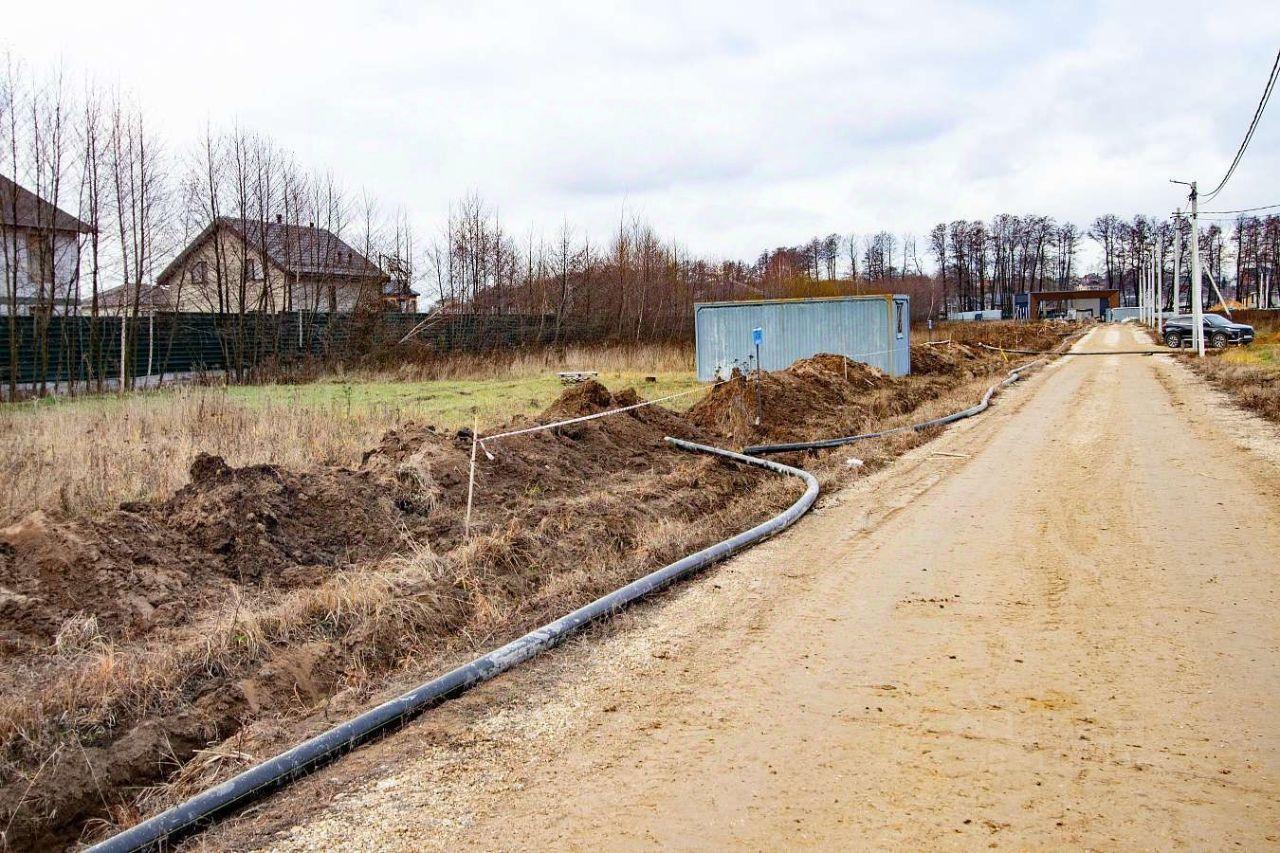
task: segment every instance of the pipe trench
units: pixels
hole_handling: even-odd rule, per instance
[[[216,819],[292,782],[377,737],[395,731],[426,710],[443,703],[557,645],[582,628],[788,528],[813,506],[820,488],[815,476],[802,469],[726,450],[669,437],[665,440],[678,449],[707,454],[803,480],[805,493],[780,514],[738,534],[667,565],[505,645],[324,732],[90,848],[97,853],[121,853],[155,848],[201,829]]]
[[[878,438],[909,431],[922,431],[930,428],[944,425],[979,414],[989,408],[991,399],[998,390],[1017,381],[1021,373],[1042,362],[1043,357],[1010,371],[1005,379],[989,387],[979,403],[967,408],[919,423],[876,432],[824,439],[814,441],[748,446],[742,451],[749,456],[759,456],[790,452],[832,448],[865,440]],[[1052,353],[1056,355],[1069,353]]]

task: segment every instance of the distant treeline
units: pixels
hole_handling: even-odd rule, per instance
[[[762,252],[754,261],[716,259],[695,252],[637,218],[622,218],[612,233],[589,235],[565,223],[552,237],[517,235],[476,195],[455,204],[438,236],[424,241],[413,231],[407,211],[383,211],[370,194],[345,192],[334,175],[307,168],[268,138],[241,128],[213,130],[185,147],[159,137],[145,114],[121,91],[75,86],[59,75],[33,80],[12,60],[0,72],[0,170],[42,198],[50,216],[56,206],[79,218],[87,228],[73,240],[56,240],[52,219],[20,247],[16,228],[0,240],[6,259],[52,247],[35,285],[12,263],[4,263],[0,313],[35,316],[32,342],[9,333],[7,375],[15,383],[25,348],[35,347],[43,364],[59,341],[47,319],[56,315],[89,316],[89,350],[101,349],[110,331],[95,320],[122,314],[135,321],[158,309],[147,301],[157,275],[207,224],[224,215],[255,224],[315,225],[343,240],[421,296],[419,311],[434,307],[443,314],[534,316],[547,319],[553,341],[571,326],[623,340],[684,339],[691,333],[694,302],[898,291],[911,294],[916,317],[983,308],[1011,309],[1014,293],[1088,285],[1118,288],[1133,302],[1144,257],[1162,256],[1167,282],[1179,266],[1185,295],[1190,263],[1175,261],[1175,228],[1170,220],[1102,215],[1085,228],[1034,213],[940,223],[922,237],[890,232],[832,234]],[[1205,272],[1230,296],[1255,305],[1273,306],[1280,296],[1274,277],[1280,258],[1280,217],[1205,219],[1200,237]],[[251,315],[292,310],[322,313],[321,306],[293,304],[289,297],[264,301],[249,279],[255,265],[238,264],[225,282],[216,268],[217,312],[239,316],[225,345],[231,353],[249,345],[233,337],[256,326]],[[1086,240],[1097,245],[1102,260],[1096,270],[1082,271],[1078,256]],[[138,322],[126,323],[124,349],[133,351]],[[39,305],[24,308],[20,300],[34,286]],[[1189,225],[1181,221],[1182,246],[1189,247]],[[113,306],[102,301],[112,291],[122,294]],[[1216,299],[1206,286],[1206,305]]]
[[[422,291],[448,308],[466,307],[477,312],[547,314],[563,322],[588,323],[620,339],[687,338],[691,333],[694,302],[906,291],[913,297],[913,314],[920,318],[957,310],[1012,309],[1013,294],[1087,286],[1119,289],[1124,303],[1136,303],[1140,270],[1154,256],[1162,260],[1169,295],[1175,269],[1181,270],[1180,305],[1189,305],[1190,223],[1181,219],[1182,259],[1177,260],[1174,224],[1140,215],[1127,220],[1111,215],[1099,216],[1087,229],[1046,216],[999,214],[989,222],[960,220],[934,226],[922,248],[911,233],[834,234],[762,253],[753,263],[697,258],[676,241],[664,239],[642,220],[624,221],[607,240],[599,244],[565,224],[553,240],[516,240],[482,200],[472,195],[452,210],[443,236],[428,248]],[[1243,217],[1223,228],[1218,220],[1203,220],[1200,234],[1206,307],[1217,301],[1208,282],[1211,275],[1228,296],[1260,306],[1275,305],[1280,293],[1274,282],[1280,251],[1280,216]],[[1084,239],[1096,242],[1102,258],[1098,272],[1083,273],[1078,258]]]

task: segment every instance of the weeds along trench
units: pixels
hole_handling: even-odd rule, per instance
[[[819,483],[813,475],[803,470],[669,437],[668,441],[681,449],[712,455],[802,479],[805,485],[804,493],[781,513],[741,533],[665,566],[505,645],[358,716],[95,846],[92,850],[115,853],[151,848],[296,778],[376,736],[394,730],[420,712],[456,696],[561,643],[574,632],[717,561],[724,559],[790,526],[809,510],[819,494]]]
[[[1023,365],[1010,371],[1004,380],[991,386],[987,389],[979,403],[953,412],[923,421],[879,431],[841,437],[826,438],[813,441],[751,446],[745,447],[743,453],[752,456],[760,456],[792,452],[830,449],[858,442],[886,437],[907,431],[922,432],[929,429],[942,426],[979,414],[989,408],[991,399],[998,390],[1017,381],[1022,373],[1042,363],[1045,359],[1041,358]]]
[[[86,520],[33,513],[0,532],[0,829],[9,849],[57,848],[99,839],[177,804],[400,693],[434,673],[453,671],[487,647],[540,648],[526,633],[665,569],[802,504],[800,481],[743,461],[672,451],[665,438],[724,447],[862,432],[948,411],[978,383],[1006,368],[1003,358],[957,338],[942,345],[913,347],[914,375],[896,379],[836,356],[817,356],[763,377],[766,417],[756,426],[754,384],[741,377],[715,387],[683,415],[656,406],[504,439],[478,458],[471,537],[462,534],[472,434],[410,424],[391,431],[353,467],[230,467],[217,457],[197,456],[187,485],[163,500],[126,505]],[[507,431],[633,405],[639,395],[588,383],[570,388],[538,418],[507,423]],[[860,449],[867,466],[853,471],[833,451],[808,454],[803,464],[828,485],[878,467],[925,438],[915,431],[888,436]],[[1069,331],[1059,325],[982,329],[999,346],[1051,347]]]

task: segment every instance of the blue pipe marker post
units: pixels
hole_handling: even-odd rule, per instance
[[[756,378],[757,416],[755,422],[755,426],[760,426],[762,422],[762,390],[761,375],[762,367],[760,359],[760,349],[764,339],[764,333],[762,327],[757,327],[752,330],[752,336],[755,350],[756,362]]]

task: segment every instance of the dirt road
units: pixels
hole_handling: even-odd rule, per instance
[[[343,773],[315,779],[270,810],[327,804],[320,814],[269,839],[279,849],[466,847],[480,849],[895,847],[1263,848],[1280,845],[1280,447],[1273,429],[1222,407],[1187,370],[1161,356],[1063,359],[1000,397],[998,406],[835,496],[793,531],[519,673],[474,693],[358,757]],[[1137,343],[1131,329],[1104,326],[1082,341],[1082,348],[1129,348]]]

